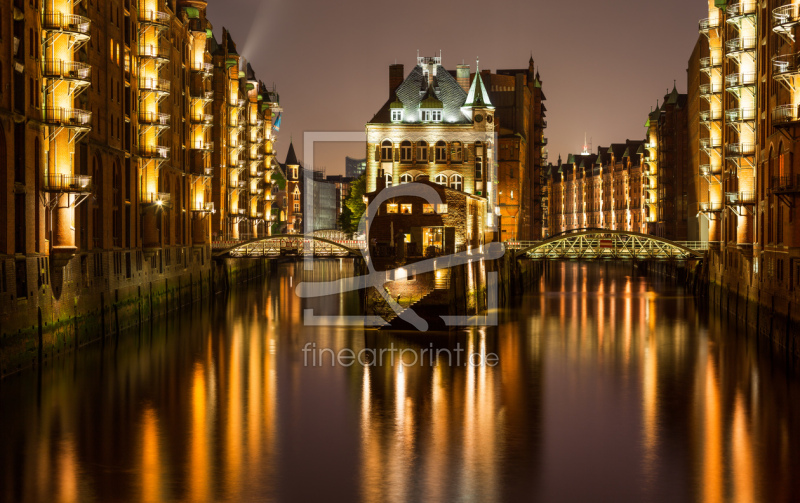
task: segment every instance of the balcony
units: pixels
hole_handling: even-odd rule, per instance
[[[720,26],[720,22],[719,18],[707,18],[699,21],[699,32],[702,34],[708,34],[709,31],[718,29]]]
[[[45,31],[62,33],[67,34],[76,39],[83,40],[88,40],[90,36],[90,29],[91,23],[90,19],[79,15],[65,14],[58,12],[48,12],[43,15],[42,27]]]
[[[788,176],[772,177],[771,190],[773,194],[800,194],[800,174],[793,176]]]
[[[213,71],[213,64],[205,62],[193,62],[190,67],[191,71],[200,73],[204,75],[210,75]]]
[[[726,145],[726,156],[731,158],[753,156],[755,153],[755,145],[750,143],[730,143]]]
[[[170,149],[171,148],[163,146],[157,145],[154,146],[150,145],[139,145],[139,153],[140,157],[147,159],[161,160],[165,160],[169,159]]]
[[[192,92],[190,95],[193,100],[207,101],[212,101],[214,98],[214,91],[199,91],[197,92]]]
[[[704,57],[699,60],[700,68],[702,70],[707,70],[721,67],[723,58],[721,52],[715,50],[715,53],[710,56]]]
[[[46,174],[43,179],[42,192],[74,194],[87,194],[92,192],[92,180],[91,176],[79,176],[56,174]]]
[[[708,84],[704,84],[700,86],[700,93],[701,97],[706,97],[720,94],[722,91],[722,84],[717,84],[710,83]]]
[[[775,8],[773,11],[773,31],[778,34],[788,38],[793,41],[794,39],[794,28],[800,21],[800,4],[790,4]]]
[[[142,194],[141,205],[146,206],[169,207],[171,202],[171,193],[166,193],[156,192],[154,193],[146,193]]]
[[[788,105],[779,105],[772,110],[772,119],[773,127],[779,128],[792,126],[800,122],[800,115],[798,112],[798,106],[796,105],[786,104]]]
[[[164,44],[140,44],[138,47],[139,57],[156,60],[160,63],[164,63],[170,60],[170,48]]]
[[[757,4],[756,0],[747,0],[737,3],[728,5],[726,10],[728,18],[728,22],[736,22],[739,18],[747,16],[752,16],[756,14]]]
[[[705,123],[717,121],[721,120],[721,110],[706,110],[699,113],[699,118],[701,123]]]
[[[91,112],[77,109],[59,108],[43,108],[44,117],[43,120],[46,124],[53,126],[87,130],[91,128]]]
[[[89,85],[91,82],[91,67],[88,63],[58,60],[44,60],[43,65],[43,76],[50,79],[67,80],[75,81],[84,85]]]
[[[163,127],[168,127],[170,120],[171,116],[167,114],[155,112],[140,111],[138,115],[140,124]]]
[[[755,192],[751,191],[744,191],[742,192],[728,192],[725,194],[725,198],[728,205],[754,205],[756,202]]]
[[[212,151],[214,147],[213,142],[196,141],[189,147],[194,150],[205,151]]]
[[[800,54],[794,53],[796,54],[780,55],[772,57],[773,69],[773,77],[797,75],[800,74]]]
[[[755,121],[756,115],[756,110],[753,108],[738,108],[726,110],[726,123],[733,124],[737,123],[750,122]]]
[[[757,76],[755,73],[734,73],[726,76],[725,81],[726,89],[737,89],[743,87],[756,86]]]
[[[726,41],[726,55],[730,57],[746,52],[756,51],[757,41],[756,37],[743,37]]]
[[[205,124],[209,125],[213,123],[213,115],[209,114],[195,114],[197,113],[191,115],[191,122],[195,124]]]
[[[721,148],[722,144],[721,139],[709,138],[700,139],[700,148],[704,150],[717,149]]]
[[[705,213],[717,213],[723,211],[724,207],[723,203],[700,202],[699,207],[700,212]]]
[[[164,94],[168,94],[170,91],[170,81],[165,79],[148,77],[141,77],[139,80],[139,86],[140,90]]]
[[[146,25],[161,27],[165,28],[169,26],[170,20],[170,16],[168,13],[144,9],[139,9],[139,22]]]
[[[215,212],[214,202],[203,202],[193,201],[190,206],[189,210],[193,213],[200,214],[214,214]]]

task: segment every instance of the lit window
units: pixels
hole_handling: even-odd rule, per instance
[[[387,204],[386,206],[386,210],[387,214],[397,214],[399,208],[398,204]]]
[[[463,183],[463,179],[461,175],[452,175],[450,179],[450,188],[461,191]],[[513,197],[513,192],[512,194],[512,199]]]
[[[432,204],[424,204],[423,207],[423,214],[433,214],[434,212],[434,205]]]
[[[412,205],[410,204],[402,204],[400,210],[402,214],[411,214],[412,212]]]
[[[393,109],[391,113],[391,118],[392,122],[398,122],[402,121],[403,117],[403,110],[401,109]]]
[[[299,213],[300,211],[300,204],[298,203],[294,203],[294,211],[295,213]]]
[[[436,205],[436,213],[441,214],[447,214],[448,212],[448,208],[447,204],[440,204]]]
[[[423,141],[417,144],[417,162],[421,162],[426,163],[428,162],[428,146],[427,142]]]
[[[510,198],[513,199],[514,199],[514,192],[512,189],[510,192]]]
[[[461,142],[454,142],[452,145],[451,162],[462,162],[463,158],[463,150]]]
[[[392,161],[392,141],[387,140],[382,142],[381,149],[381,157],[382,161]]]

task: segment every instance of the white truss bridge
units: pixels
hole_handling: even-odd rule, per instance
[[[257,258],[275,258],[286,256],[343,257],[361,257],[366,245],[365,241],[359,240],[329,239],[325,237],[316,236],[293,235],[278,235],[244,241],[220,242],[213,244],[213,256],[218,257]]]

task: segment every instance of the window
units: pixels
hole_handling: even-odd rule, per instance
[[[440,110],[436,110],[432,111],[432,121],[435,122],[441,122],[442,120],[442,111]]]
[[[400,158],[401,162],[411,162],[412,158],[412,146],[410,141],[402,141],[400,149]]]
[[[387,204],[386,206],[386,210],[387,214],[397,214],[398,212],[398,204]]]
[[[440,204],[436,205],[436,213],[441,214],[447,214],[448,212],[448,208],[447,204]]]
[[[514,199],[514,192],[512,189],[510,192],[510,198],[513,199]]]
[[[432,204],[423,204],[423,214],[433,214],[434,212],[434,205]]]
[[[401,184],[405,183],[409,183],[413,182],[413,179],[411,175],[407,174],[403,174],[402,176],[401,174],[400,182]]]
[[[381,161],[387,161],[392,162],[392,141],[387,140],[381,143]]]
[[[295,202],[300,200],[300,192],[298,188],[295,188],[295,190],[293,193]]]
[[[411,214],[412,212],[412,205],[410,204],[402,204],[400,210],[402,214]]]
[[[294,213],[299,213],[300,211],[300,204],[296,202],[294,204]]]
[[[461,142],[454,142],[452,145],[451,162],[462,162],[463,158],[463,148]]]
[[[422,110],[421,113],[421,117],[420,117],[423,122],[430,122],[431,118],[431,111],[429,110]]]
[[[463,183],[463,179],[461,175],[455,174],[457,175],[452,175],[450,179],[450,188],[461,191],[462,189]],[[513,192],[512,194],[512,199],[513,197]]]
[[[437,163],[446,162],[446,143],[443,141],[438,141],[435,147],[435,159]]]
[[[475,161],[475,177],[476,181],[481,181],[483,178],[482,159],[481,157],[477,157]]]
[[[384,174],[385,182],[385,186],[387,187],[391,187],[393,182],[393,178],[391,174],[386,174],[385,176]]]
[[[447,179],[446,175],[440,175],[442,174],[438,175],[434,178],[435,183],[442,185],[446,185],[447,183]]]
[[[422,141],[417,144],[417,162],[428,163],[428,145],[426,141]]]
[[[391,118],[392,122],[398,122],[402,121],[403,117],[403,110],[401,109],[393,109],[391,112]]]

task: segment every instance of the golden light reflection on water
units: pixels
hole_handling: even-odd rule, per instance
[[[0,408],[0,501],[133,501],[297,500],[319,485],[318,500],[349,494],[345,501],[552,500],[556,499],[627,501],[789,501],[800,492],[800,384],[719,319],[704,322],[690,301],[624,269],[560,263],[543,282],[549,292],[524,298],[501,325],[420,339],[414,336],[304,327],[302,321],[303,302],[287,296],[293,290],[286,277],[254,297],[238,296],[216,313],[196,312],[184,322],[131,337],[118,348],[43,371],[40,395],[21,378],[0,386],[0,405],[17,404],[14,416]],[[467,353],[498,353],[498,367],[418,364],[410,367],[305,367],[299,349],[306,340],[336,348],[425,348],[431,341],[443,349],[462,343]],[[334,397],[342,418],[314,415],[316,404]],[[336,450],[318,445],[323,430]],[[353,466],[353,477],[338,476],[341,466]]]

